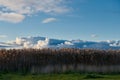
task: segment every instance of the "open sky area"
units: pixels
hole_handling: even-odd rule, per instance
[[[52,38],[61,39],[72,39],[91,40],[95,41],[102,40],[120,40],[120,0],[0,0],[0,41],[4,41],[13,40],[17,37],[30,36],[40,36]]]

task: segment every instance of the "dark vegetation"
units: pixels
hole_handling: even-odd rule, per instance
[[[71,65],[77,66],[78,64],[91,65],[101,66],[104,65],[120,65],[120,50],[99,50],[83,49],[69,49],[63,48],[65,49],[57,49],[59,50],[51,49],[14,49],[6,50],[4,49],[0,50],[0,71],[3,72],[10,72],[8,71],[15,72],[29,72],[33,66],[39,66],[39,67],[43,66],[43,67],[47,65],[68,65],[73,64]],[[89,75],[88,77],[90,77]]]

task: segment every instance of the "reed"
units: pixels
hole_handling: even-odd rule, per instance
[[[47,73],[48,72],[62,72],[70,70],[77,71],[82,71],[83,68],[83,71],[94,71],[98,72],[103,70],[104,71],[113,70],[114,72],[113,68],[117,67],[120,68],[120,50],[105,50],[81,49],[68,48],[64,48],[62,49],[27,49],[12,49],[8,50],[2,49],[0,51],[0,71],[11,71],[15,72],[19,71],[24,72],[42,72],[42,71]],[[117,70],[116,69],[114,70],[119,72],[120,71],[119,69]],[[115,66],[112,68],[110,68],[110,66]],[[96,70],[93,69],[96,67]],[[99,69],[104,68],[101,70]],[[108,67],[105,67],[106,66]],[[107,69],[109,70],[106,70]]]

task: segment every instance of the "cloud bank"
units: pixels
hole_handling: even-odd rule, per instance
[[[117,41],[111,40],[95,42],[96,41],[91,41],[75,40],[65,40],[53,39],[49,39],[45,37],[41,37],[37,36],[39,37],[22,37],[16,38],[16,40],[8,42],[4,43],[6,42],[0,42],[0,49],[3,48],[7,49],[11,49],[12,47],[12,49],[16,48],[14,49],[29,48],[39,49],[48,48],[58,49],[61,48],[74,48],[89,49],[120,49],[120,40]]]
[[[54,13],[56,14],[68,12],[69,10],[65,4],[66,0],[0,0],[0,6],[1,10],[0,15],[0,20],[5,21],[7,21],[15,23],[22,22],[20,21],[24,20],[25,16],[30,15],[31,15],[41,12],[49,14],[50,13]]]

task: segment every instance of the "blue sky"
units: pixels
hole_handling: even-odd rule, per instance
[[[92,40],[96,41],[101,40],[120,40],[120,0],[43,0],[45,1],[39,0],[25,0],[27,1],[21,0],[10,0],[12,1],[4,0],[0,0],[0,41],[4,41],[13,40],[17,37],[28,36],[43,36],[51,38],[64,39],[71,39]],[[17,6],[15,5],[18,4]]]

